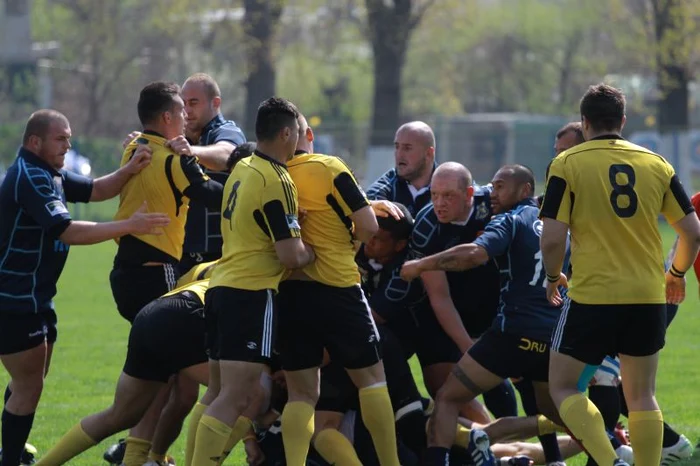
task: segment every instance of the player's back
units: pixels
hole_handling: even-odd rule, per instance
[[[288,164],[290,174],[298,190],[299,206],[307,212],[302,231],[302,239],[314,248],[316,260],[303,269],[304,273],[314,280],[331,286],[346,287],[353,286],[360,283],[360,276],[354,259],[355,253],[353,242],[353,225],[350,215],[369,204],[347,165],[339,157],[317,154],[302,154],[294,157]]]
[[[224,286],[248,290],[277,289],[280,280],[284,273],[284,269],[276,253],[274,243],[293,232],[298,236],[299,228],[296,217],[285,212],[297,212],[297,195],[296,188],[284,165],[268,157],[257,154],[243,159],[236,164],[224,187],[221,226],[223,241],[223,254],[212,274],[211,287]],[[284,225],[278,224],[282,218]]]
[[[128,218],[141,207],[145,200],[149,212],[160,212],[167,213],[171,220],[170,224],[163,228],[163,235],[131,235],[139,240],[166,255],[159,257],[158,252],[150,257],[142,258],[146,261],[178,262],[181,256],[185,232],[184,228],[190,199],[182,193],[192,182],[199,182],[207,179],[198,166],[195,158],[180,156],[165,146],[166,140],[159,136],[143,132],[140,137],[131,142],[124,151],[121,161],[121,167],[128,163],[139,144],[146,144],[152,149],[152,161],[137,174],[131,177],[121,190],[119,207],[114,220],[123,220]],[[120,243],[132,241],[126,237],[119,240]],[[120,255],[139,255],[136,253],[130,254],[120,250]],[[139,260],[138,256],[132,259]]]
[[[552,199],[545,198],[542,212],[544,216],[555,218],[570,225],[572,274],[570,295],[573,300],[585,304],[615,304],[664,303],[664,270],[662,244],[657,217],[663,213],[672,224],[684,215],[681,207],[674,201],[681,186],[674,178],[674,169],[661,156],[622,139],[592,139],[559,155],[550,165],[548,194]]]

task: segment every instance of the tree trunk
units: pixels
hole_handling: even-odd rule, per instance
[[[400,118],[401,94],[401,76],[404,63],[407,43],[395,48],[383,43],[379,43],[374,45],[374,88],[373,109],[370,142],[371,146],[393,145],[393,139],[394,133],[398,127]]]
[[[248,75],[245,83],[246,89],[246,95],[244,119],[244,130],[252,136],[258,107],[261,102],[275,94],[276,82],[276,73],[273,54],[273,38],[283,10],[283,0],[245,0],[244,30],[247,37],[246,48]]]

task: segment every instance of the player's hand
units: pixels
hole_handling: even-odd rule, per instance
[[[563,299],[560,292],[559,288],[560,286],[568,290],[568,281],[566,275],[561,272],[559,279],[555,282],[551,282],[547,279],[546,288],[546,293],[548,301],[553,305],[558,307],[563,304]]]
[[[175,152],[180,155],[193,156],[192,147],[188,141],[185,136],[181,135],[177,137],[166,142],[166,147],[170,148]]]
[[[682,303],[685,298],[685,294],[686,282],[685,277],[676,277],[667,271],[666,276],[666,302],[669,304],[678,304]]]
[[[385,200],[375,200],[369,202],[376,216],[381,217],[388,217],[390,216],[399,221],[404,216],[402,211],[396,207],[395,203]]]
[[[299,224],[302,224],[306,218],[308,214],[308,212],[307,210],[300,207],[299,206],[298,213],[298,220]]]
[[[159,235],[163,233],[162,228],[166,226],[170,223],[170,219],[168,215],[163,213],[147,213],[147,204],[145,201],[141,206],[129,219],[131,223],[131,234],[148,234]]]
[[[127,146],[135,139],[141,135],[141,133],[137,131],[132,131],[122,142],[122,146],[125,150]]]
[[[139,144],[137,148],[128,163],[124,167],[129,174],[134,175],[140,172],[145,167],[150,164],[152,157],[152,150],[150,146],[143,144]]]
[[[419,277],[422,273],[421,260],[417,259],[418,260],[410,260],[405,262],[402,267],[400,273],[401,278],[406,281],[411,281]]]
[[[255,466],[262,464],[265,460],[265,456],[255,438],[251,438],[244,440],[244,444],[246,455],[246,460],[248,465]]]

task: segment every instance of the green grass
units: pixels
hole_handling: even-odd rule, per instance
[[[116,246],[110,243],[86,247],[73,247],[65,270],[59,284],[56,306],[59,317],[59,336],[51,368],[30,440],[41,452],[45,452],[73,425],[82,417],[107,407],[112,401],[115,384],[124,360],[129,325],[117,314],[107,280]],[[697,311],[699,303],[695,276],[689,276],[688,296],[669,332],[667,346],[662,355],[660,373],[658,379],[658,397],[667,420],[695,443],[700,437],[700,398],[697,394],[700,383],[700,366],[697,362],[697,355],[700,350],[700,315]],[[69,463],[80,466],[103,464],[102,452],[118,437],[114,436]],[[184,443],[182,437],[170,451],[182,463],[184,455]],[[245,464],[240,447],[229,460],[227,464]],[[582,466],[586,461],[581,457],[568,461],[569,466]],[[673,233],[666,228],[663,235],[668,246],[672,243]],[[7,374],[0,370],[0,388],[7,383]],[[419,384],[423,384],[419,371],[415,371]],[[683,464],[700,464],[700,459]]]

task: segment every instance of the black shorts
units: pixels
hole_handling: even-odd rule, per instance
[[[57,317],[54,310],[50,309],[40,313],[24,314],[0,313],[0,355],[12,354],[32,349],[40,345],[45,341],[49,344],[55,343],[57,336]]]
[[[428,367],[440,363],[454,363],[458,362],[462,355],[458,347],[443,329],[438,320],[431,306],[425,305],[422,309],[418,310],[416,314],[419,324],[419,328],[416,336],[415,347],[416,354],[422,368]]]
[[[592,305],[581,304],[566,298],[560,319],[553,335],[552,350],[568,355],[587,364],[598,366],[607,355],[614,356],[620,354],[639,357],[653,355],[664,347],[667,320],[665,304]]]
[[[203,305],[200,299],[193,293],[187,291],[177,294],[156,299],[144,307],[135,318],[130,332],[127,355],[123,370],[128,375],[138,379],[162,382],[167,382],[169,377],[187,368],[207,361],[205,346],[205,321],[202,313]]]
[[[179,273],[176,267],[170,264],[155,266],[134,266],[120,265],[112,269],[110,276],[110,282],[112,293],[120,315],[128,321],[132,322],[141,309],[151,302],[175,288]]]
[[[206,344],[210,359],[217,360],[237,361],[268,364],[273,356],[277,319],[276,299],[274,295],[274,290],[268,289],[251,291],[223,286],[218,286],[207,290],[205,301],[205,315],[207,334]]]
[[[381,360],[380,338],[370,310],[359,285],[344,288],[330,286],[316,282],[306,281],[288,281],[280,284],[279,303],[280,328],[279,349],[283,369],[287,371],[301,370],[320,366],[323,358],[323,348],[327,349],[332,360],[349,369],[358,369],[372,366]]]
[[[221,258],[221,252],[211,253],[203,252],[201,253],[184,253],[177,267],[179,272],[180,276],[184,275],[193,267],[202,263],[214,261]]]
[[[345,369],[342,365],[336,362],[333,362],[323,367],[320,372],[320,395],[315,410],[342,413],[352,409],[359,409],[359,404],[358,391]]]
[[[492,373],[504,379],[524,377],[534,381],[543,382],[548,382],[549,358],[550,354],[549,343],[510,334],[491,328],[484,333],[469,350],[468,354],[478,363]]]

